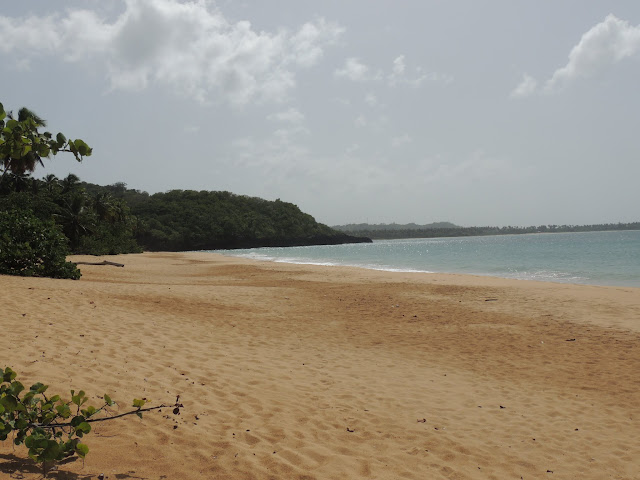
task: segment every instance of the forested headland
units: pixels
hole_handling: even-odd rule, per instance
[[[140,190],[128,189],[124,183],[105,186],[83,183],[82,188],[92,197],[107,196],[127,205],[136,220],[135,239],[145,250],[168,251],[250,248],[268,246],[295,246],[371,242],[369,238],[345,234],[318,222],[310,215],[303,212],[294,204],[279,200],[271,201],[224,191],[173,190],[162,193],[149,194]]]
[[[579,232],[619,230],[640,230],[640,222],[582,225],[547,225],[520,227],[516,226],[508,226],[500,227],[494,226],[462,227],[446,222],[441,222],[425,225],[408,224],[404,225],[394,224],[381,224],[377,225],[363,224],[353,224],[333,226],[334,229],[350,234],[362,235],[374,239],[430,238],[445,237],[504,235],[542,233]]]
[[[320,223],[293,204],[279,200],[271,201],[227,192],[178,190],[152,194],[129,188],[123,183],[103,186],[82,182],[73,174],[61,179],[49,174],[42,179],[16,175],[5,175],[0,182],[0,210],[7,211],[21,210],[29,212],[43,222],[53,222],[67,238],[71,253],[100,255],[148,251],[173,251],[248,248],[267,246],[290,246],[368,242],[368,238],[345,234]]]

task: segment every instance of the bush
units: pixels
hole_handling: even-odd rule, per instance
[[[80,279],[81,273],[75,264],[65,261],[68,254],[67,239],[51,221],[44,221],[37,218],[32,211],[26,210],[20,210],[0,211],[0,274],[73,279]]]

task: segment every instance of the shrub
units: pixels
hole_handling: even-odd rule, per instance
[[[0,211],[0,274],[75,279],[80,279],[81,273],[75,264],[66,261],[68,250],[66,238],[51,221],[40,220],[30,210],[17,209],[6,211]]]

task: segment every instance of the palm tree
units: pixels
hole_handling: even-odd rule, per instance
[[[44,189],[50,194],[54,194],[58,192],[60,188],[60,183],[57,177],[53,174],[47,174],[43,179]]]
[[[87,208],[86,201],[86,194],[79,192],[67,199],[61,210],[61,213],[57,215],[63,228],[63,231],[69,240],[71,250],[75,251],[79,245],[81,237],[90,233],[94,224],[92,216]]]
[[[100,221],[106,221],[112,224],[115,220],[115,212],[114,199],[109,193],[103,192],[95,195],[93,199],[93,207]]]
[[[80,178],[74,174],[70,174],[63,179],[60,183],[62,187],[62,193],[65,194],[70,192],[74,190],[78,187],[80,182]]]

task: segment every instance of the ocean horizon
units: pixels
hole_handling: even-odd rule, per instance
[[[271,247],[235,250],[217,250],[213,252],[226,255],[266,261],[332,266],[349,266],[396,272],[455,273],[516,279],[610,286],[640,287],[640,230],[627,231],[568,232],[564,233],[541,233],[514,235],[378,240],[364,244],[327,245],[294,247]]]

